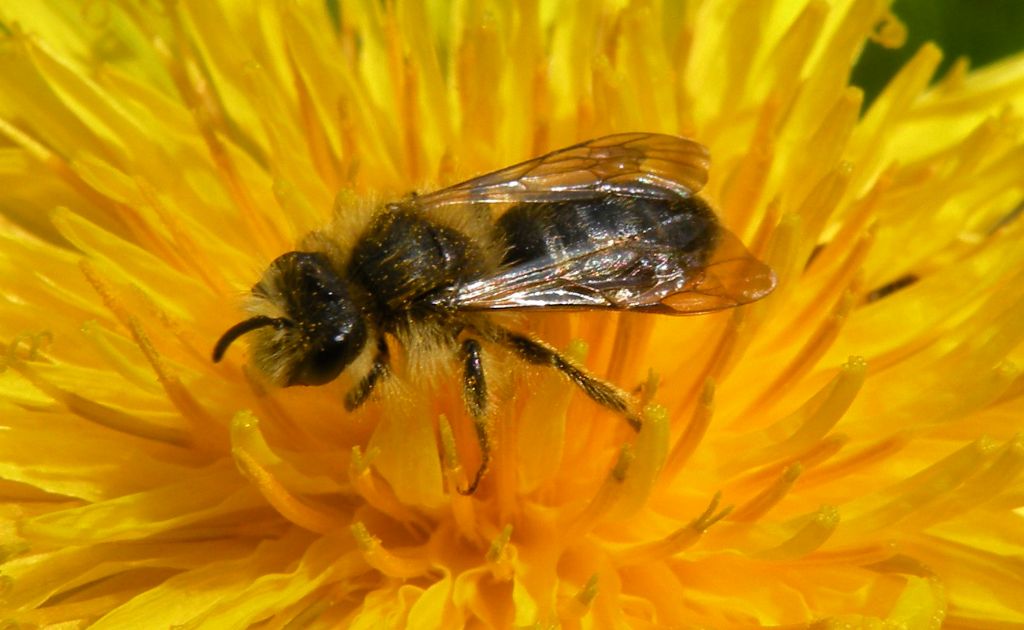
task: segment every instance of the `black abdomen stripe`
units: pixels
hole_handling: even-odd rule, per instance
[[[710,250],[718,232],[717,219],[706,203],[698,197],[678,197],[666,199],[605,195],[596,199],[523,204],[514,205],[496,221],[497,236],[508,247],[502,263],[512,265],[547,259],[559,260],[599,249],[613,243],[637,243],[670,248],[686,258]]]

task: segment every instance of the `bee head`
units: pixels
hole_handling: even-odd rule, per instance
[[[255,315],[227,330],[216,344],[212,360],[219,361],[233,341],[245,334],[256,331],[251,347],[252,362],[276,384],[283,386],[324,384],[336,378],[359,354],[366,343],[367,330],[363,315],[353,302],[347,285],[335,270],[328,258],[321,253],[289,252],[275,259],[252,290],[249,308]]]

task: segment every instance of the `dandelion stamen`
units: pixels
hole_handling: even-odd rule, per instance
[[[791,536],[774,548],[761,551],[754,554],[757,558],[770,561],[790,560],[806,556],[816,550],[832,536],[840,522],[839,511],[833,506],[824,506],[816,512]]]
[[[822,462],[826,461],[845,447],[849,443],[850,437],[844,434],[829,434],[806,450],[791,457],[781,459],[737,478],[726,488],[740,492],[749,487],[762,487],[767,483],[778,478],[789,466],[798,465],[805,471],[812,469]]]
[[[430,571],[431,567],[429,562],[421,556],[400,555],[383,547],[379,538],[373,536],[363,522],[357,521],[351,525],[350,529],[358,547],[367,563],[381,573],[388,577],[402,579],[410,579],[422,576]]]
[[[560,604],[558,608],[558,615],[563,624],[578,621],[584,617],[591,609],[592,602],[598,593],[598,575],[595,573],[590,576],[587,581],[572,597],[564,599]]]
[[[145,204],[155,212],[168,233],[167,240],[174,244],[170,249],[174,252],[174,258],[179,261],[180,266],[195,274],[216,294],[221,294],[229,290],[229,284],[217,266],[205,264],[205,257],[178,216],[169,209],[149,183],[140,177],[135,177],[135,184]]]
[[[39,359],[38,354],[41,347],[45,344],[51,343],[53,339],[53,334],[47,331],[43,331],[38,333],[30,333],[26,332],[16,335],[7,346],[5,360],[0,363],[0,372],[10,366],[22,361],[35,361]],[[27,342],[28,348],[23,350],[22,348]]]
[[[973,479],[969,480],[958,492],[960,501],[968,501],[970,506],[981,505],[994,498],[1006,488],[1017,482],[1024,470],[1024,435],[1019,434],[1008,440],[995,459],[983,472]]]
[[[779,103],[777,98],[768,98],[758,114],[758,119],[749,148],[730,178],[723,187],[721,206],[723,215],[731,218],[731,226],[742,234],[756,217],[755,213],[759,206],[759,202],[768,181],[774,157],[774,141],[773,134],[779,112]]]
[[[51,151],[5,119],[0,116],[0,133],[4,134],[14,143],[30,154],[42,167],[51,172],[59,179],[63,181],[91,204],[104,211],[106,217],[123,225],[123,214],[120,205],[96,191],[83,180],[63,157]]]
[[[738,437],[732,445],[746,444],[746,454],[732,458],[724,466],[725,470],[738,471],[787,457],[793,457],[817,444],[835,425],[849,408],[863,384],[867,369],[866,361],[859,357],[851,357],[838,374],[820,391],[797,410],[784,419],[765,429]]]
[[[87,340],[91,342],[93,347],[117,373],[136,386],[147,391],[159,391],[159,386],[155,383],[151,372],[142,369],[128,357],[117,351],[109,339],[104,329],[94,320],[90,320],[82,324],[80,330]]]
[[[248,389],[252,394],[253,405],[259,411],[258,415],[277,428],[283,438],[290,447],[299,450],[313,448],[319,441],[315,435],[311,434],[309,428],[294,418],[272,392],[267,391],[265,383],[261,381],[259,376],[253,373],[252,369],[247,366],[242,370]]]
[[[617,567],[634,566],[657,562],[675,555],[696,544],[711,527],[729,515],[733,509],[731,505],[718,510],[722,494],[718,492],[713,497],[705,511],[686,525],[661,540],[628,547],[614,553],[612,559]]]
[[[710,425],[714,412],[715,380],[708,379],[704,384],[704,388],[684,432],[677,441],[668,457],[662,477],[664,484],[673,482],[702,441]]]
[[[249,233],[260,250],[268,255],[280,249],[279,231],[270,224],[266,213],[260,212],[247,186],[243,184],[229,151],[218,134],[218,129],[228,130],[228,125],[218,96],[212,89],[208,77],[200,76],[202,64],[194,55],[183,34],[184,28],[176,12],[171,11],[170,21],[177,34],[176,41],[181,43],[172,50],[163,40],[156,40],[157,46],[182,99],[192,112],[196,126],[207,148],[208,153],[230,195],[240,213]]]
[[[592,529],[615,505],[623,492],[623,487],[628,472],[636,457],[633,447],[629,444],[624,444],[620,449],[617,460],[594,496],[581,512],[574,517],[565,529],[567,539],[573,539],[583,535]]]
[[[439,431],[441,439],[443,463],[454,523],[461,536],[468,540],[475,542],[480,542],[481,538],[477,521],[473,498],[453,490],[467,487],[468,481],[464,470],[459,461],[454,434],[450,423],[445,415],[441,414],[439,418]]]
[[[807,195],[810,187],[819,182],[818,186],[837,175],[841,177],[840,183],[844,183],[849,177],[851,169],[849,164],[843,163],[843,153],[847,143],[856,126],[863,101],[863,91],[853,86],[844,90],[808,140],[808,145],[817,149],[797,157],[800,171],[806,173],[805,181],[795,184],[795,199],[804,199]],[[840,195],[848,190],[839,190]],[[818,239],[808,239],[816,243]]]
[[[898,168],[890,167],[879,175],[868,192],[854,203],[847,211],[837,231],[828,242],[820,253],[812,259],[807,268],[807,274],[811,277],[816,274],[825,272],[851,258],[849,251],[854,248],[857,240],[861,239],[869,227],[893,184]]]
[[[899,18],[891,12],[888,12],[876,26],[874,30],[869,36],[872,41],[886,48],[898,48],[903,46],[907,37],[907,28]]]
[[[126,323],[136,343],[154,370],[169,399],[180,412],[182,417],[188,422],[189,428],[195,438],[196,446],[214,449],[218,447],[225,438],[225,433],[179,378],[170,371],[152,344],[139,323],[133,316]]]
[[[323,509],[315,508],[303,502],[285,488],[280,481],[258,462],[254,456],[243,448],[237,446],[232,449],[232,454],[239,469],[248,480],[253,483],[271,506],[287,520],[309,531],[324,534],[343,526],[346,520],[339,514],[333,514]]]
[[[803,484],[818,483],[828,483],[850,475],[859,469],[864,469],[888,459],[901,450],[912,440],[913,434],[908,431],[901,431],[895,435],[879,440],[860,450],[836,462],[815,468],[804,476]]]
[[[301,120],[301,127],[304,139],[314,166],[326,189],[331,190],[338,190],[342,188],[342,177],[339,171],[340,165],[328,139],[332,135],[323,125],[316,110],[313,98],[305,81],[296,73],[294,83],[298,98],[298,108]]]
[[[355,490],[369,505],[399,522],[421,531],[429,530],[429,524],[424,520],[423,516],[398,500],[393,491],[373,472],[372,463],[381,450],[376,447],[371,447],[364,456],[359,446],[352,446],[350,465],[348,469],[349,480]]]
[[[764,57],[760,68],[750,78],[753,93],[779,99],[779,106],[782,111],[789,111],[793,100],[799,93],[798,86],[801,75],[805,75],[806,67],[813,58],[811,54],[818,41],[830,7],[826,2],[813,1],[806,4],[771,51]]]
[[[682,399],[688,404],[698,396],[699,392],[706,391],[708,382],[715,382],[725,373],[727,365],[737,348],[744,327],[747,310],[741,308],[734,311],[730,316],[725,328],[721,333],[716,344],[709,354],[709,358],[699,371],[698,375],[686,396]],[[677,408],[673,411],[677,415],[683,412],[684,408]]]
[[[991,456],[995,446],[989,438],[982,438],[971,443],[922,471],[882,493],[880,497],[884,502],[880,505],[868,508],[859,514],[855,513],[846,523],[844,540],[848,538],[855,539],[881,529],[891,528],[904,519],[926,508],[930,509],[937,502],[945,497],[972,475],[976,474]]]
[[[663,468],[668,453],[669,431],[667,411],[659,405],[651,405],[643,410],[643,422],[641,431],[637,436],[633,447],[634,457],[629,467],[629,473],[621,482],[621,493],[609,517],[618,519],[625,518],[641,509],[645,504]]]
[[[808,322],[820,320],[829,304],[835,304],[845,293],[856,293],[854,289],[859,274],[874,242],[874,234],[872,230],[857,239],[847,255],[832,273],[827,276],[823,273],[820,282],[820,290],[808,290],[808,301],[805,307],[794,316],[792,322]]]
[[[836,550],[827,550],[818,549],[802,557],[789,559],[786,561],[803,566],[865,566],[882,562],[897,554],[899,545],[891,540],[879,543],[852,547]]]
[[[787,467],[774,483],[733,511],[731,521],[739,521],[750,522],[758,520],[780,501],[784,498],[803,471],[803,466],[798,463]]]
[[[607,380],[614,383],[623,383],[630,382],[635,376],[645,360],[650,339],[654,329],[654,323],[651,318],[641,314],[629,313],[622,313],[618,318],[611,355],[608,361],[608,368]]]
[[[63,161],[55,154],[18,127],[0,115],[0,132],[5,136],[13,143],[29,153],[37,162],[54,166]],[[56,171],[56,168],[50,169]]]
[[[140,418],[66,390],[56,386],[22,361],[8,365],[19,373],[34,386],[52,399],[66,408],[70,413],[113,430],[145,439],[180,447],[195,446],[192,434],[175,427],[170,427],[154,424]]]
[[[515,548],[510,544],[513,528],[511,524],[506,524],[491,544],[486,554],[487,564],[493,578],[498,581],[506,581],[511,579],[514,574],[513,562],[515,558]]]
[[[774,404],[786,390],[783,384],[791,379],[803,377],[812,368],[832,345],[846,321],[856,302],[854,294],[847,290],[836,304],[831,313],[811,335],[785,367],[780,370],[779,374],[764,390],[752,407],[768,407]]]
[[[934,524],[952,520],[957,516],[970,512],[975,508],[981,506],[1017,482],[1024,467],[1024,440],[1019,435],[1005,444],[991,457],[992,461],[971,476],[966,478],[963,484],[946,492],[933,505],[925,506],[909,515],[904,522],[922,530]]]

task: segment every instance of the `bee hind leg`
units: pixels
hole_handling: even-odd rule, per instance
[[[532,364],[548,366],[560,371],[582,390],[590,398],[597,403],[623,416],[633,429],[639,433],[641,426],[641,419],[632,411],[626,394],[616,387],[592,375],[550,346],[531,337],[504,329],[499,329],[495,341],[515,352],[519,357]]]
[[[464,362],[463,394],[467,408],[473,420],[481,454],[481,463],[468,487],[464,489],[459,488],[458,493],[469,496],[475,492],[490,463],[490,437],[486,419],[487,393],[479,342],[474,339],[467,339],[462,343],[460,354]]]
[[[382,335],[377,342],[377,352],[370,369],[346,395],[344,404],[347,411],[352,411],[358,408],[367,400],[377,384],[390,373],[390,356],[387,344]]]

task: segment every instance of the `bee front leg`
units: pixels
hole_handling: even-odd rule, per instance
[[[487,394],[483,366],[480,354],[480,343],[474,339],[467,339],[462,343],[460,354],[464,362],[463,392],[467,408],[473,420],[481,453],[481,463],[470,485],[465,489],[458,489],[459,494],[472,495],[476,490],[489,465],[490,459],[490,438],[486,418]]]
[[[370,369],[352,389],[347,393],[344,403],[346,410],[353,411],[362,405],[368,398],[379,381],[390,373],[390,356],[388,347],[384,337],[380,336],[377,342],[377,353]]]
[[[590,374],[553,348],[528,336],[499,328],[495,337],[495,341],[514,351],[520,357],[530,363],[552,367],[563,373],[589,397],[599,404],[622,415],[634,430],[639,432],[641,428],[641,419],[631,410],[627,395],[618,388]]]

